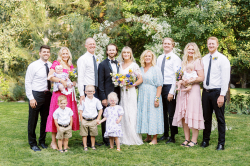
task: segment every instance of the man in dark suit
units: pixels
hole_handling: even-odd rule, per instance
[[[116,45],[114,44],[109,44],[106,48],[106,55],[108,56],[104,61],[99,64],[98,71],[98,76],[99,94],[99,98],[101,101],[103,106],[103,110],[108,106],[108,102],[107,100],[109,93],[114,92],[116,92],[118,96],[119,100],[120,98],[120,88],[118,87],[114,87],[114,85],[112,82],[112,78],[110,74],[111,73],[119,73],[119,70],[118,61],[114,59],[117,55],[118,49]],[[104,135],[106,127],[106,122],[101,123],[103,140],[106,146],[109,146],[109,140],[108,138],[104,138]]]

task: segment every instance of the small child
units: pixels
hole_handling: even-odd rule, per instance
[[[124,113],[122,106],[116,105],[118,102],[118,98],[116,93],[115,92],[111,92],[108,96],[108,101],[110,105],[110,106],[105,109],[103,114],[104,118],[97,124],[100,124],[106,120],[107,120],[106,125],[106,131],[104,135],[105,139],[109,137],[110,145],[110,149],[113,149],[114,147],[114,140],[115,140],[117,148],[117,151],[120,151],[120,146],[119,137],[122,137],[123,135],[120,122]]]
[[[186,81],[190,81],[195,80],[198,76],[196,72],[195,70],[194,72],[194,65],[190,63],[191,64],[187,64],[186,68],[186,72],[185,70],[184,73],[182,80],[178,81],[177,86],[178,86],[176,90],[178,90],[179,91],[182,84],[183,86]],[[187,91],[191,90],[192,86],[192,85],[189,84],[185,86],[187,87],[181,91]]]
[[[101,109],[103,108],[101,103],[100,100],[94,97],[95,89],[96,88],[92,85],[87,85],[85,88],[85,92],[87,95],[84,102],[83,100],[82,102],[82,106],[81,104],[79,108],[80,112],[80,117],[81,123],[80,130],[80,134],[82,137],[84,148],[85,152],[86,151],[88,150],[87,145],[87,139],[88,133],[91,137],[91,148],[94,150],[96,150],[95,145],[95,136],[99,135],[98,134],[97,124],[100,120],[103,110]],[[99,110],[99,113],[96,111]]]
[[[72,137],[72,125],[73,119],[72,121],[73,112],[70,107],[66,107],[67,103],[67,99],[66,96],[62,95],[58,97],[58,102],[59,108],[55,110],[55,111],[53,114],[54,121],[58,131],[56,137],[58,140],[58,142],[59,152],[63,153],[63,152],[67,152],[68,144],[68,138]],[[64,151],[62,149],[62,142],[64,138],[63,147],[64,145]]]
[[[49,78],[48,76],[48,80],[52,77],[60,78],[61,79],[68,82],[67,83],[68,92],[67,92],[62,84],[63,83],[58,82],[54,82],[53,91],[55,92],[59,90],[61,91],[61,93],[66,95],[71,94],[72,90],[72,86],[73,84],[68,77],[68,74],[63,72],[63,68],[62,65],[58,65],[55,67],[55,71]]]

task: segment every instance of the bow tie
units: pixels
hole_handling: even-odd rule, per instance
[[[115,60],[111,60],[110,59],[111,63],[115,63],[116,65],[116,61]]]

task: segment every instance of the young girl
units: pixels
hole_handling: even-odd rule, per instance
[[[189,81],[197,78],[198,76],[196,72],[195,70],[194,72],[194,65],[190,63],[191,64],[187,64],[186,68],[186,72],[185,70],[184,73],[182,80],[178,81],[177,86],[178,86],[176,90],[180,90],[181,85],[185,85],[183,84],[187,81]],[[181,91],[187,91],[191,90],[192,86],[192,85],[189,84],[185,86],[187,87]]]
[[[105,109],[103,114],[104,118],[97,124],[100,124],[106,120],[106,132],[104,133],[104,137],[108,138],[109,136],[110,144],[110,149],[113,149],[114,147],[114,140],[115,140],[117,148],[117,151],[120,151],[120,145],[119,138],[117,137],[121,137],[123,136],[120,122],[124,113],[122,106],[116,105],[118,102],[118,98],[116,93],[115,92],[111,92],[108,96],[108,101],[110,105],[110,106]]]
[[[71,94],[72,90],[72,88],[71,90],[73,84],[68,77],[68,74],[64,72],[63,73],[63,69],[62,65],[58,65],[55,67],[55,71],[49,78],[48,76],[48,81],[52,76],[53,78],[53,76],[61,79],[66,81],[67,79],[67,83],[68,93],[65,89],[63,85],[59,82],[54,82],[53,91],[55,92],[59,90],[62,91],[60,92],[66,95]]]

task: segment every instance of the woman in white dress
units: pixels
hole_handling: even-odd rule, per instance
[[[135,61],[133,56],[132,49],[127,46],[122,49],[121,56],[121,60],[122,60],[119,71],[120,74],[128,74],[130,69],[136,74],[138,79],[132,86],[126,87],[122,87],[121,90],[121,95],[120,104],[123,108],[124,110],[124,114],[121,123],[123,133],[123,137],[120,138],[121,144],[130,145],[139,145],[143,144],[142,138],[141,135],[137,134],[136,131],[137,111],[137,95],[135,87],[136,86],[142,83],[141,71],[139,67],[134,61]]]

